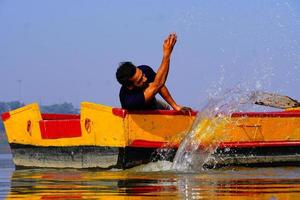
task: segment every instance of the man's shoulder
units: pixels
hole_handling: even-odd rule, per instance
[[[119,95],[121,96],[132,95],[138,93],[139,93],[143,90],[139,90],[135,89],[131,90],[124,86],[123,85],[120,89]]]
[[[124,86],[121,86],[120,90],[119,94],[120,92],[120,95],[123,95],[131,91],[129,90]]]
[[[120,90],[119,96],[122,108],[130,110],[137,110],[143,107],[145,103],[144,95],[142,90],[130,90],[125,87],[122,86]]]

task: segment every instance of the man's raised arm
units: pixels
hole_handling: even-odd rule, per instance
[[[149,85],[144,91],[144,95],[145,99],[146,102],[152,99],[159,91],[164,85],[166,81],[169,69],[170,61],[171,54],[174,46],[175,46],[177,40],[177,36],[175,33],[171,33],[164,41],[163,48],[163,56],[161,64],[156,74],[154,81],[151,83]]]

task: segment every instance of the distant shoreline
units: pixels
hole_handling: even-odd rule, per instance
[[[6,142],[7,143],[6,133],[2,131],[0,131],[0,144],[3,144],[1,143]]]
[[[6,133],[1,131],[0,134],[0,154],[9,154],[11,153],[10,148],[10,147],[6,138],[5,134]]]

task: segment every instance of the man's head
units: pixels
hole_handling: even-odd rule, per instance
[[[148,86],[147,79],[147,78],[144,74],[141,69],[137,68],[135,65],[130,62],[121,62],[119,66],[116,73],[116,77],[118,81],[120,84],[125,86],[130,89],[137,88],[144,88]]]

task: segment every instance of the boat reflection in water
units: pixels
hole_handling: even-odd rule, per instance
[[[296,199],[300,199],[300,169],[294,167],[292,168],[262,168],[258,169],[250,168],[246,168],[215,170],[206,170],[200,173],[178,173],[173,171],[153,172],[138,171],[134,169],[122,171],[90,171],[69,169],[71,170],[37,169],[15,170],[11,178],[11,187],[6,199],[91,199],[195,199]]]

